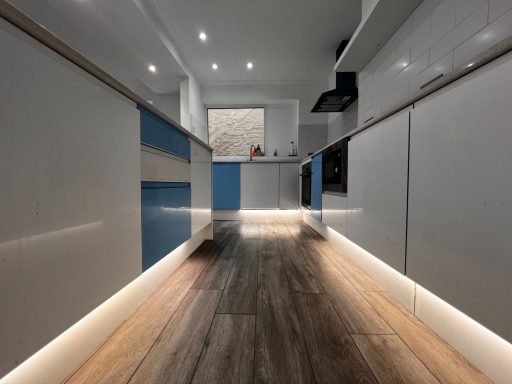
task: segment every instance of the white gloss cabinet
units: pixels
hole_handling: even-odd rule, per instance
[[[0,62],[0,87],[3,96],[0,105],[0,172],[2,183],[0,191],[0,376],[17,365],[135,278],[141,273],[140,113],[134,104],[17,30],[0,19],[0,44],[3,58]]]
[[[512,301],[509,296],[512,289],[512,86],[512,54],[508,55],[456,82],[416,106],[411,115],[410,179],[407,274],[421,285],[433,292],[506,339],[512,340]]]
[[[337,232],[345,236],[347,235],[347,208],[348,200],[346,196],[336,195],[325,193],[322,196],[322,222],[326,225],[330,227]]]
[[[191,180],[191,221],[192,225],[191,234],[195,234],[206,226],[211,223],[212,219],[212,154],[208,149],[191,140],[190,178]]]
[[[275,209],[279,208],[279,163],[241,163],[241,209]]]
[[[279,209],[299,209],[299,167],[298,163],[279,163]]]
[[[348,238],[400,272],[405,273],[406,220],[407,210],[408,154],[409,120],[409,111],[405,110],[352,137],[349,142],[348,153],[348,207],[347,230]]]

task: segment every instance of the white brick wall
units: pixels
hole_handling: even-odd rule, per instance
[[[359,74],[358,124],[360,124],[396,105],[408,97],[418,92],[421,86],[441,73],[445,75],[454,69],[467,64],[478,55],[512,34],[512,0],[424,0],[373,59]]]

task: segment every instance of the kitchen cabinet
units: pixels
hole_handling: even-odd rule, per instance
[[[171,252],[191,237],[191,191],[189,183],[172,183],[150,182],[142,182],[142,270],[147,269]]]
[[[212,219],[212,156],[211,151],[196,142],[192,141],[191,146],[190,174],[191,181],[192,231],[192,236],[206,226],[211,223]]]
[[[241,168],[239,163],[213,163],[213,209],[240,209],[241,198],[240,194]]]
[[[182,132],[157,116],[143,108],[139,106],[140,112],[140,127],[141,143],[170,153],[186,159],[190,159],[190,142],[188,137]]]
[[[312,164],[311,187],[311,209],[312,217],[319,221],[323,220],[322,219],[322,153],[312,157]]]
[[[512,55],[508,54],[432,95],[416,105],[411,114],[410,178],[407,259],[407,275],[428,289],[507,340],[512,340],[512,301],[508,298],[512,288],[511,272],[512,268],[512,173],[510,167],[512,163]]]
[[[299,167],[298,163],[279,163],[279,209],[299,209]]]
[[[241,163],[241,209],[275,209],[279,208],[279,163]]]
[[[326,225],[330,227],[337,232],[345,236],[346,236],[347,232],[347,208],[348,200],[346,196],[339,195],[335,194],[325,194],[325,192],[322,196],[322,222]]]
[[[408,154],[409,126],[409,111],[405,110],[352,137],[349,142],[348,153],[348,205],[347,234],[348,238],[400,272],[405,273],[406,218],[407,210]]]

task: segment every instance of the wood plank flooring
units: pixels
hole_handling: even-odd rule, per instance
[[[155,383],[449,383],[491,383],[488,379],[421,322],[409,313],[365,273],[339,253],[317,233],[304,223],[292,221],[267,221],[263,222],[214,222],[214,241],[207,241],[198,248],[135,313],[68,378],[67,383],[112,383],[116,384]]]

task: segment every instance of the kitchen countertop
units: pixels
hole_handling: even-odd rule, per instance
[[[279,156],[258,156],[254,157],[252,162],[249,160],[249,156],[213,156],[213,163],[300,163],[302,161],[299,157],[295,156],[285,156],[287,157]]]

